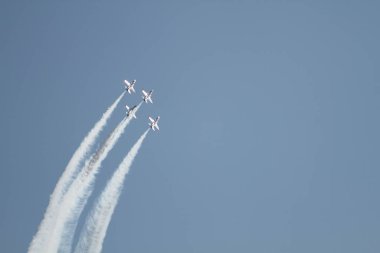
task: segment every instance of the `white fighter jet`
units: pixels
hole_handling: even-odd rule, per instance
[[[145,102],[148,103],[148,101],[152,103],[153,103],[151,98],[153,91],[154,90],[152,90],[148,92],[147,92],[144,90],[142,90],[143,95],[142,97]]]
[[[135,92],[134,86],[136,82],[136,80],[131,81],[131,84],[128,80],[124,80],[125,89],[127,90],[130,95],[133,92]]]
[[[126,111],[127,117],[133,116],[131,117],[137,118],[135,114],[136,112],[137,107],[136,105],[130,108],[129,109],[128,105],[126,105],[127,113]]]
[[[155,127],[158,131],[159,129],[158,122],[160,118],[160,116],[159,116],[154,120],[153,118],[149,117],[150,122],[149,125],[152,130],[155,131]]]

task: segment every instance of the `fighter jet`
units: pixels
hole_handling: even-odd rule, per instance
[[[159,116],[154,120],[153,118],[149,117],[150,122],[149,125],[152,130],[155,131],[155,127],[158,131],[159,129],[158,122],[160,118],[160,116]]]
[[[125,89],[127,90],[130,95],[133,92],[135,92],[134,86],[136,82],[136,80],[131,81],[131,84],[128,80],[124,80]]]
[[[152,90],[148,92],[147,92],[144,90],[142,90],[143,95],[142,97],[145,102],[148,103],[148,101],[152,103],[153,103],[151,98],[153,91],[154,90]]]
[[[137,107],[136,105],[130,108],[129,109],[128,105],[126,105],[127,113],[126,111],[127,117],[133,116],[131,117],[137,118],[135,114],[136,112]]]

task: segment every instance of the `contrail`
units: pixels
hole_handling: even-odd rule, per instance
[[[51,231],[54,225],[56,216],[59,206],[58,206],[64,195],[67,192],[68,188],[73,181],[78,172],[79,167],[92,148],[95,143],[97,138],[106,125],[113,112],[125,94],[125,90],[113,103],[106,111],[83,140],[73,155],[65,169],[62,175],[58,181],[54,190],[50,197],[49,203],[39,227],[30,244],[28,251],[30,253],[38,253],[42,252],[43,245],[47,242]]]
[[[47,243],[47,248],[44,252],[70,252],[73,235],[80,215],[86,203],[89,196],[91,195],[94,181],[97,173],[103,161],[107,156],[123,133],[126,127],[133,117],[125,117],[114,130],[101,147],[91,158],[82,169],[77,177],[73,182],[64,197],[58,213],[54,229],[51,232],[50,240]],[[140,102],[136,109],[137,112],[143,102]]]
[[[108,226],[122,190],[125,177],[129,170],[149,130],[148,128],[134,145],[117,169],[110,180],[109,180],[105,189],[101,194],[86,221],[74,253],[92,252],[90,253],[101,253],[103,243]]]

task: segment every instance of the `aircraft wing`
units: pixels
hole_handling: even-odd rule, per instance
[[[146,96],[148,95],[146,91],[144,90],[142,90],[143,95]]]
[[[126,80],[124,80],[125,85],[128,86],[131,84]]]
[[[149,120],[151,121],[152,124],[154,121],[154,119],[150,117],[149,116]]]
[[[155,126],[157,129],[158,130],[159,130],[159,126],[156,124]]]

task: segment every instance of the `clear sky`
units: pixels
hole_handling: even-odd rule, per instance
[[[132,252],[188,252],[335,253],[380,252],[380,154],[380,47],[380,4],[375,1],[59,1],[5,1],[0,4],[0,118],[0,252],[25,252],[42,218],[52,191],[65,166],[82,139],[106,109],[122,91],[122,79],[137,79],[136,89],[154,89],[154,104],[144,105],[104,164],[98,178],[91,204],[131,146],[146,129],[148,115],[161,115],[160,133],[150,132],[135,161],[109,228],[103,249],[105,253]],[[101,141],[124,116],[124,103],[135,104],[140,100],[139,94],[125,97],[102,136]]]

